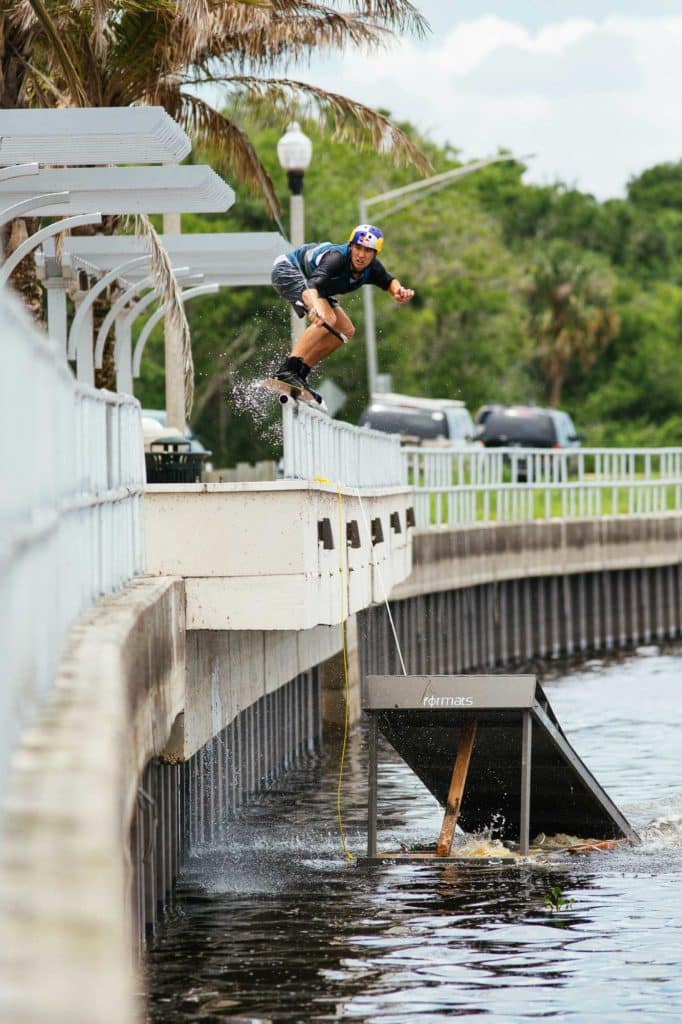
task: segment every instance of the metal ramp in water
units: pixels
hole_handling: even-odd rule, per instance
[[[596,839],[625,838],[638,843],[636,832],[583,763],[567,739],[540,685],[532,675],[420,675],[416,676],[368,676],[364,709],[370,720],[369,763],[368,858],[377,858],[377,734],[379,730],[446,810],[437,854],[448,857],[456,822],[467,832],[492,831],[492,837],[518,842],[521,855],[528,853],[530,836],[565,834]]]

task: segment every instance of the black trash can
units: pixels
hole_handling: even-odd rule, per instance
[[[146,477],[148,483],[194,483],[202,481],[204,460],[211,454],[207,452],[191,452],[191,441],[177,437],[159,438],[149,444],[149,451],[145,453]]]

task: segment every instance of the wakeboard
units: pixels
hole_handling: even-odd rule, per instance
[[[265,378],[259,382],[259,385],[265,389],[277,394],[281,403],[286,404],[289,400],[300,401],[310,404],[317,407],[323,411],[327,411],[325,402],[321,395],[309,388],[300,388],[274,378]]]

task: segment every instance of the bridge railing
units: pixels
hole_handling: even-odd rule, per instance
[[[379,487],[405,485],[407,480],[407,469],[401,451],[399,437],[332,419],[310,405],[289,401],[283,408],[284,475],[288,478],[310,480],[321,478],[355,487]]]
[[[501,448],[458,451],[406,446],[403,456],[408,482],[415,490],[415,514],[418,527],[465,524],[477,522],[518,522],[530,520],[608,515],[646,514],[682,510],[682,448],[586,448],[575,450]]]
[[[51,341],[31,325],[16,303],[5,294],[0,301],[0,331],[3,363],[0,385],[0,642],[3,664],[0,692],[0,791],[7,772],[9,755],[22,730],[53,683],[70,626],[100,597],[119,588],[143,568],[142,509],[145,475],[139,402],[129,397],[96,390],[77,383]]]

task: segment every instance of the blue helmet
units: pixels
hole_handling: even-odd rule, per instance
[[[369,224],[362,224],[355,227],[351,233],[349,239],[350,244],[357,244],[373,250],[378,254],[381,252],[383,246],[384,238],[382,231],[376,226]]]

